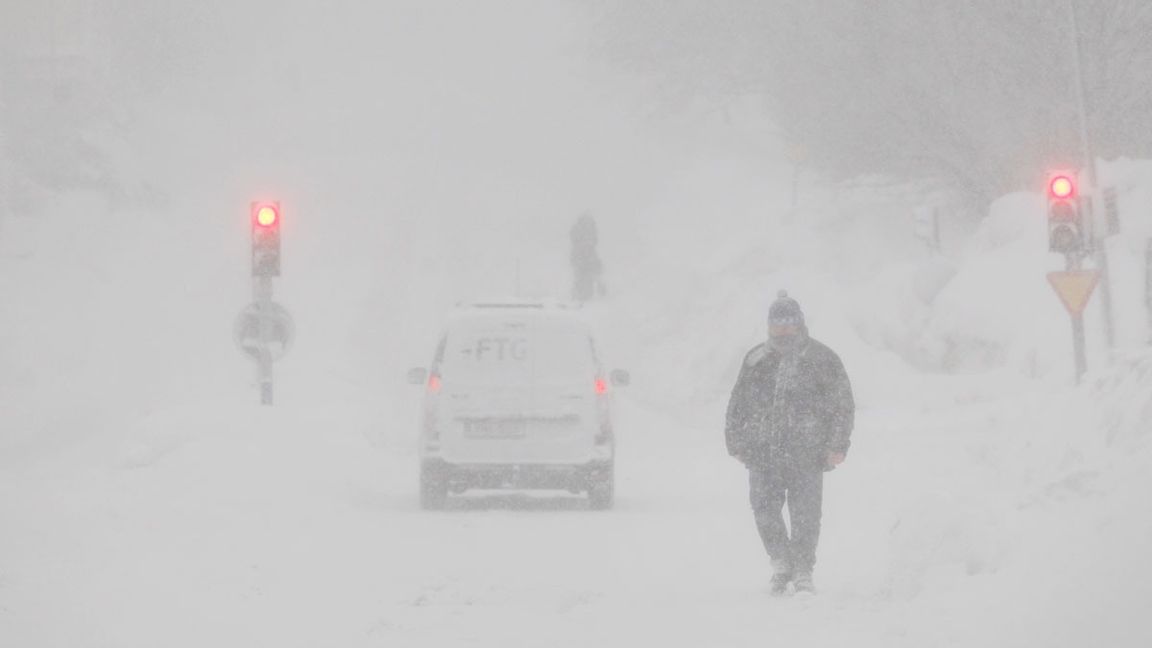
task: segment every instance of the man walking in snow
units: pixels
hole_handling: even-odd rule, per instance
[[[796,592],[814,592],[812,576],[821,525],[823,473],[842,463],[849,449],[855,407],[850,383],[839,356],[826,346],[809,337],[800,305],[782,290],[769,310],[768,341],[753,348],[745,358],[728,405],[725,434],[728,451],[749,469],[751,503],[759,533],[772,565],[771,592],[777,596],[786,593],[791,582]],[[783,504],[788,503],[791,537],[782,515]]]

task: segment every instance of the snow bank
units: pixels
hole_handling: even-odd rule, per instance
[[[1035,338],[1035,333],[1049,327],[1039,326],[1038,315],[1060,315],[1049,306],[1053,299],[1043,273],[1047,252],[1044,206],[1035,195],[1017,194],[998,200],[970,243],[970,248],[959,262],[959,270],[935,298],[921,343],[926,352],[945,370],[983,369],[998,366],[1017,359],[1011,356],[1021,342]]]
[[[1118,357],[1113,369],[1096,374],[1090,384],[1094,399],[1099,402],[1102,415],[1099,423],[1108,441],[1122,449],[1135,449],[1146,444],[1152,444],[1152,370],[1152,353],[1145,351],[1133,351]]]
[[[868,342],[895,350],[914,365],[929,370],[951,372],[980,372],[1004,366],[1031,378],[1064,381],[1073,374],[1070,319],[1046,278],[1048,272],[1064,269],[1062,256],[1047,252],[1046,207],[1042,196],[1022,192],[1003,197],[991,205],[989,213],[953,261],[940,257],[914,263],[892,263],[852,297],[857,304],[853,311],[854,326]],[[1121,348],[1141,345],[1147,339],[1148,323],[1144,300],[1146,219],[1137,218],[1146,198],[1140,182],[1152,183],[1147,164],[1117,163],[1103,176],[1120,178],[1120,209],[1123,232],[1108,241],[1113,310],[1117,344]],[[1091,364],[1106,363],[1101,289],[1097,290],[1084,314]]]

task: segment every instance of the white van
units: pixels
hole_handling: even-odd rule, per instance
[[[483,304],[464,308],[451,318],[440,340],[430,368],[411,369],[408,382],[425,385],[423,418],[420,431],[421,503],[424,508],[442,508],[449,492],[461,493],[470,488],[558,489],[588,493],[591,508],[606,509],[613,504],[615,439],[611,416],[610,385],[627,385],[628,373],[618,370],[606,377],[600,364],[591,330],[573,311],[536,304]]]

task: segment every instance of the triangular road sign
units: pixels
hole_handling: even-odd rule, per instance
[[[1078,270],[1072,271],[1049,272],[1047,276],[1048,280],[1055,290],[1070,315],[1075,316],[1080,315],[1086,306],[1099,280],[1099,270]]]

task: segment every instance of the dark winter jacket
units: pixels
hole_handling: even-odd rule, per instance
[[[754,347],[746,356],[728,405],[726,425],[726,439],[728,452],[750,466],[768,467],[783,462],[807,468],[822,469],[828,452],[846,453],[849,447],[855,408],[850,382],[839,357],[825,345],[807,337],[795,353],[795,362],[791,367],[780,351],[773,349],[766,343]],[[784,382],[777,383],[782,374]]]

